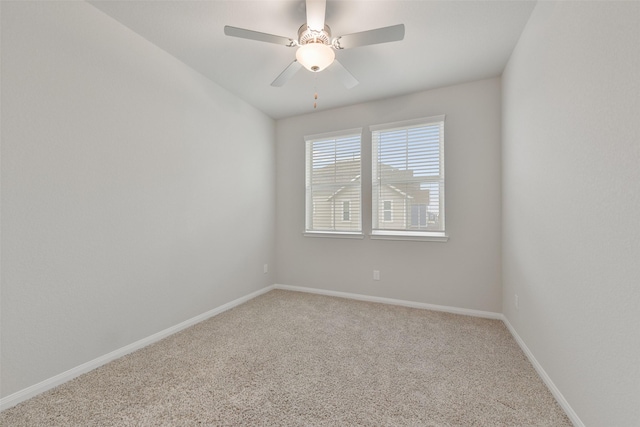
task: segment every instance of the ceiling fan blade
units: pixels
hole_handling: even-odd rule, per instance
[[[331,72],[335,73],[346,88],[350,89],[354,87],[359,84],[358,80],[337,60],[334,60],[333,64],[328,68]]]
[[[312,30],[317,31],[323,31],[325,23],[326,5],[326,0],[306,0],[306,7],[307,27]]]
[[[296,59],[271,83],[271,86],[278,87],[282,86],[290,79],[291,79],[302,66]]]
[[[333,44],[338,49],[345,49],[362,46],[397,41],[404,39],[405,29],[404,24],[399,24],[393,26],[385,27],[346,35],[336,38]]]
[[[265,33],[254,31],[236,27],[229,26],[225,26],[224,31],[225,35],[235,37],[265,42],[278,44],[283,45],[289,47],[296,46],[297,42],[289,38]]]

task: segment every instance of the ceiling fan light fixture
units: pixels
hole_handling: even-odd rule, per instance
[[[318,72],[323,70],[333,63],[335,59],[335,52],[330,46],[320,43],[308,43],[299,47],[296,53],[296,58],[298,62],[311,72]]]

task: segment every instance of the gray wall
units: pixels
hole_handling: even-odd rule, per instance
[[[640,426],[640,191],[640,6],[639,2],[540,2],[536,7],[503,75],[503,245],[504,313],[584,424],[590,426]],[[519,311],[514,307],[515,294],[519,295]]]
[[[285,119],[277,121],[277,240],[278,284],[309,287],[496,312],[501,312],[500,261],[500,126],[501,103],[500,80],[496,78],[373,102]],[[446,243],[372,240],[368,237],[371,227],[371,139],[369,125],[430,116],[446,114],[445,133],[446,221],[450,240]],[[305,202],[304,135],[341,130],[363,126],[363,228],[367,236],[362,240],[304,237]],[[381,281],[372,281],[373,269],[380,270]]]
[[[85,2],[2,2],[2,223],[1,390],[3,397],[271,284],[276,275],[261,272],[265,261],[274,266],[275,240],[275,122]]]

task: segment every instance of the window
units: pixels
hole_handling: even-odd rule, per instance
[[[387,222],[392,221],[392,201],[388,200],[384,200],[386,201],[383,201],[383,221]]]
[[[415,204],[411,206],[411,228],[422,228],[427,226],[427,204]]]
[[[343,211],[342,220],[345,221],[350,221],[350,201],[343,201]]]
[[[371,126],[372,138],[372,237],[400,236],[446,240],[444,209],[444,116],[426,118],[381,125]]]
[[[305,137],[306,147],[306,221],[305,234],[310,235],[324,235],[337,234],[341,237],[347,237],[351,235],[362,236],[361,219],[361,139],[362,128],[339,132]]]

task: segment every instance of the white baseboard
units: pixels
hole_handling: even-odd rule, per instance
[[[586,427],[580,419],[577,414],[572,408],[535,357],[510,323],[506,316],[501,315],[503,321],[514,338],[546,385],[553,395],[558,403],[572,422],[575,427]]]
[[[147,337],[97,358],[62,373],[0,399],[0,411],[2,411],[68,381],[118,358],[122,357],[132,352],[147,346],[169,336],[198,323],[244,303],[273,289],[273,285],[259,290],[230,302]]]
[[[276,289],[278,289],[332,296],[370,302],[380,303],[414,308],[445,312],[476,317],[502,320],[504,316],[500,313],[492,312],[469,309],[447,306],[438,305],[381,297],[370,296],[366,295],[327,290],[322,289],[276,284],[272,286]]]

